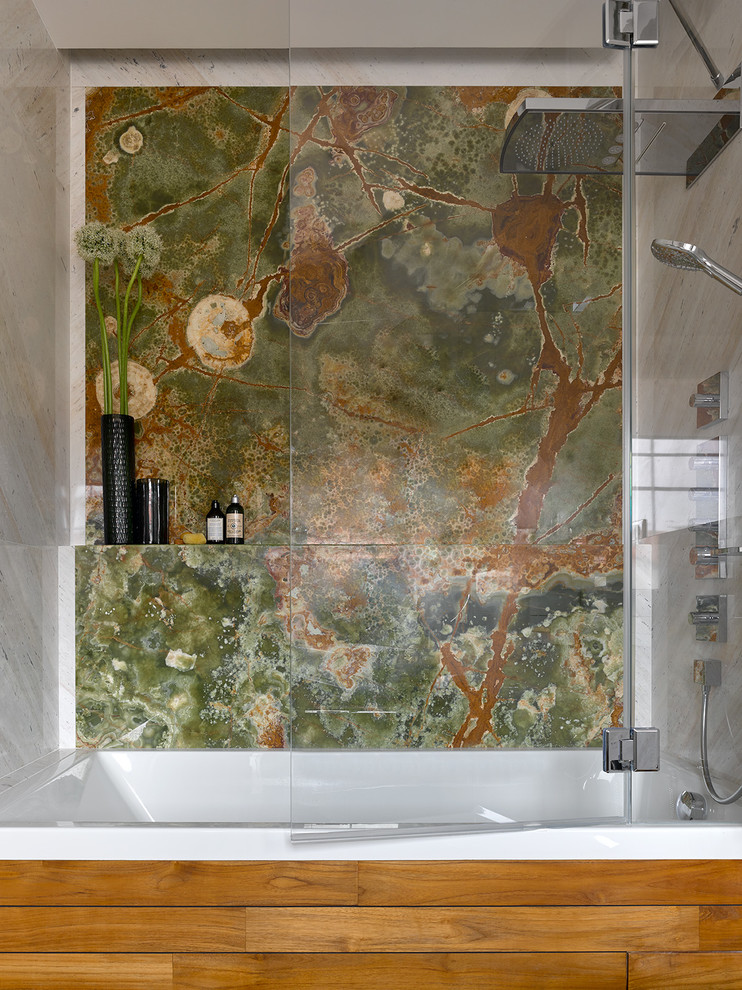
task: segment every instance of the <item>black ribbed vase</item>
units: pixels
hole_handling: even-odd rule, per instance
[[[102,414],[101,419],[101,451],[104,525],[104,543],[109,544],[128,544],[133,542],[134,530],[134,420],[132,416],[117,414]]]

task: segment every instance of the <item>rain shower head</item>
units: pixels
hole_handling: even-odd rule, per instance
[[[500,171],[504,173],[588,174],[621,175],[624,169],[623,102],[620,98],[574,98],[528,97],[519,104],[508,123],[501,152]],[[697,176],[738,131],[740,126],[739,100],[635,100],[633,105],[634,167],[638,174]]]
[[[653,255],[661,262],[674,268],[685,270],[699,270],[705,272],[738,294],[742,295],[742,279],[711,259],[702,249],[692,244],[667,240],[655,239],[652,243],[651,248]]]

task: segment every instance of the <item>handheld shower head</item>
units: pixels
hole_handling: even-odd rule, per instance
[[[652,243],[651,248],[653,255],[661,262],[672,267],[683,270],[696,270],[703,271],[736,293],[742,295],[742,279],[711,259],[702,249],[692,244],[667,240],[655,239]]]

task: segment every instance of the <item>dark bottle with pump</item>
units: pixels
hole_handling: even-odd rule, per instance
[[[244,544],[244,510],[235,494],[232,500],[226,511],[226,544]]]
[[[218,500],[213,500],[211,507],[206,516],[206,544],[221,544],[225,543],[225,515],[221,510]]]

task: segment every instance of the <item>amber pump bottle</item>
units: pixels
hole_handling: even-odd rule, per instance
[[[244,510],[235,494],[232,500],[226,511],[226,544],[244,544]]]

